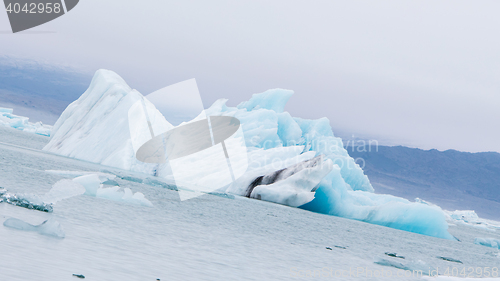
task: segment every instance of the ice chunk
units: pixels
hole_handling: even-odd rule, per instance
[[[29,117],[18,116],[13,114],[13,109],[7,108],[0,108],[0,126],[4,126],[9,127],[27,132],[33,133],[46,136],[50,136],[50,132],[53,126],[41,124],[42,122],[33,123],[29,122]]]
[[[471,210],[458,210],[454,211],[445,211],[446,216],[448,221],[461,224],[494,232],[498,229],[500,229],[500,222],[479,218],[475,211]]]
[[[50,204],[54,204],[59,201],[84,194],[86,191],[85,187],[78,183],[74,181],[66,179],[64,179],[55,183],[49,192],[43,196],[43,202]]]
[[[130,203],[132,204],[145,206],[152,207],[153,205],[150,201],[146,199],[143,193],[139,192],[134,193],[128,188],[124,188],[124,194],[122,198],[120,199],[124,202]]]
[[[500,249],[500,240],[499,240],[492,238],[481,238],[477,237],[479,238],[475,238],[474,242],[475,244],[489,247],[493,248]]]
[[[37,122],[35,123],[28,123],[28,125],[24,127],[23,131],[33,133],[40,135],[46,136],[50,136],[50,134],[52,127],[53,126],[45,125],[41,122]]]
[[[301,154],[302,148],[300,147],[288,147],[284,148],[280,147],[267,150],[255,150],[248,153],[250,163],[247,171],[244,175],[227,187],[226,192],[243,196],[250,196],[249,188],[254,181],[258,178],[266,175],[270,176],[278,171],[297,164],[301,162],[309,160],[313,158],[315,154],[314,152]]]
[[[99,173],[101,174],[93,174],[81,176],[74,179],[72,181],[77,184],[83,187],[85,195],[87,195],[110,200],[129,203],[138,205],[147,206],[153,206],[151,202],[145,198],[143,194],[139,192],[133,193],[129,188],[125,188],[124,191],[120,191],[120,186],[115,186],[107,188],[103,188],[103,183],[116,177],[114,175]],[[76,193],[76,191],[81,192],[80,188],[76,189],[76,186],[72,188]]]
[[[42,235],[51,236],[59,238],[64,238],[65,234],[59,222],[53,219],[46,220],[42,224],[38,225],[32,225],[21,220],[14,218],[9,218],[2,224],[6,227],[12,228],[25,231],[30,231],[37,232]]]
[[[120,187],[116,186],[115,187],[105,188],[101,188],[97,189],[96,193],[96,197],[110,200],[119,202],[123,202],[138,205],[146,206],[150,207],[153,206],[151,202],[145,198],[145,196],[140,192],[133,193],[129,188],[124,188],[124,191],[119,191]]]
[[[41,211],[46,212],[52,212],[53,210],[52,205],[44,202],[41,198],[35,195],[31,194],[13,194],[9,193],[4,189],[0,189],[0,203],[4,202],[13,205],[29,209]]]
[[[479,219],[478,215],[476,214],[474,210],[457,210],[453,212],[452,212],[449,214],[452,219],[456,220],[460,220],[466,222],[477,222]]]
[[[307,160],[287,168],[279,170],[271,174],[258,177],[249,185],[245,195],[249,197],[291,206],[296,207],[306,204],[314,199],[314,189],[319,183],[332,169],[332,162],[328,159],[324,162],[322,157],[320,156]]]
[[[29,118],[12,114],[12,109],[6,109],[4,112],[0,111],[0,124],[1,124],[5,126],[10,127],[17,129],[22,130],[27,126],[29,125],[28,122]]]
[[[73,182],[77,183],[81,185],[85,188],[85,195],[94,196],[98,195],[97,194],[97,190],[102,187],[102,183],[107,180],[116,178],[112,175],[106,176],[107,175],[92,174],[88,174],[90,175],[86,175],[78,177],[73,179]]]

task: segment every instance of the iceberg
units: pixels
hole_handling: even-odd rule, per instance
[[[150,207],[153,206],[151,202],[145,198],[145,196],[140,192],[133,193],[130,188],[125,188],[121,192],[119,186],[115,186],[106,188],[104,186],[104,182],[112,180],[117,176],[106,174],[100,173],[98,174],[90,174],[82,176],[77,177],[73,179],[71,184],[66,187],[67,188],[71,187],[74,184],[80,186],[81,194],[83,194],[95,197],[119,202],[123,202],[138,205],[146,206]]]
[[[43,202],[41,198],[35,195],[31,194],[13,194],[9,193],[4,189],[0,188],[0,203],[4,202],[12,205],[29,209],[34,210],[45,212],[49,212],[49,213],[53,211],[52,204]]]
[[[13,109],[7,108],[0,108],[0,126],[10,127],[16,129],[27,132],[45,136],[49,136],[53,126],[42,124],[42,122],[30,123],[28,117],[18,116],[13,114]]]
[[[446,218],[449,222],[454,223],[461,224],[494,232],[498,229],[500,229],[500,224],[499,222],[481,218],[472,210],[456,210],[454,211],[445,211]]]
[[[490,247],[492,248],[499,249],[500,251],[500,240],[492,238],[478,238],[480,237],[476,238],[475,237],[474,244]]]
[[[55,183],[49,192],[42,197],[44,202],[48,204],[54,204],[65,199],[84,194],[86,190],[83,186],[71,180],[64,179]]]
[[[307,203],[314,199],[314,193],[315,189],[324,176],[330,172],[333,167],[331,160],[327,159],[325,161],[321,155],[314,157],[314,153],[306,153],[302,154],[297,154],[295,157],[287,159],[290,162],[298,162],[290,166],[288,165],[279,164],[275,161],[261,168],[251,167],[251,170],[231,184],[225,192],[238,195],[277,203],[294,207],[298,207]],[[252,153],[251,158],[255,157]]]
[[[130,88],[121,77],[112,71],[98,70],[92,80],[90,86],[81,97],[66,108],[54,125],[51,132],[51,141],[44,147],[45,151],[100,164],[144,173],[154,175],[158,168],[158,164],[149,164],[138,161],[135,157],[132,141],[129,130],[129,122],[128,113],[131,106],[142,99],[142,95],[137,91]],[[145,99],[147,107],[155,108],[152,104]],[[166,125],[168,122],[164,119],[156,121]],[[158,112],[157,117],[162,115]]]
[[[65,234],[59,222],[55,221],[54,219],[50,219],[45,221],[39,225],[32,225],[28,223],[18,219],[14,218],[9,218],[2,224],[6,227],[24,231],[29,231],[36,232],[43,235],[50,236],[58,238],[64,238]]]
[[[458,221],[462,221],[466,223],[479,223],[479,218],[475,211],[471,210],[455,210],[457,211],[449,212],[448,215],[449,215],[451,219]]]
[[[311,211],[338,216],[446,239],[455,239],[447,232],[448,226],[444,212],[438,207],[388,195],[376,194],[367,176],[343,146],[342,140],[334,135],[328,119],[309,120],[293,117],[285,109],[286,104],[293,94],[293,90],[273,89],[253,96],[236,107],[226,106],[227,99],[218,100],[195,119],[205,116],[225,116],[239,119],[243,135],[236,139],[245,143],[248,162],[238,158],[230,163],[233,170],[241,171],[242,176],[231,183],[221,174],[208,163],[186,172],[185,179],[191,175],[200,180],[199,184],[227,182],[220,192],[263,200],[300,208]],[[131,113],[140,111],[130,109],[142,99],[150,117],[151,129],[159,128],[163,131],[174,128],[147,98],[129,87],[122,78],[112,71],[98,70],[87,91],[64,111],[52,129],[50,141],[44,149],[49,152],[100,164],[143,173],[171,180],[173,167],[167,164],[144,163],[137,160],[134,147],[142,135],[129,132],[143,127],[137,125],[144,120]],[[94,176],[94,183],[85,185],[88,194],[110,198],[130,198],[130,191],[117,196],[118,189],[101,190]],[[193,159],[186,162],[198,163],[199,159]],[[86,175],[85,181],[91,181],[91,175]],[[213,152],[203,151],[206,157]]]
[[[314,199],[314,192],[316,187],[325,175],[333,169],[331,160],[323,161],[321,155],[312,159],[306,160],[290,167],[275,171],[270,174],[260,176],[252,181],[245,192],[245,196],[258,199],[282,204],[294,207],[298,207],[307,203]]]

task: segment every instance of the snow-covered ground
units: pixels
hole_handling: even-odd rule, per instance
[[[44,196],[58,194],[52,186],[61,181],[95,174],[114,175],[114,179],[104,182],[103,189],[118,185],[123,189],[128,188],[134,193],[142,193],[153,206],[147,206],[110,198],[81,195],[58,201],[54,204],[52,213],[40,212],[0,202],[0,216],[2,224],[12,218],[28,223],[27,231],[1,225],[0,280],[77,280],[72,274],[83,274],[86,280],[237,280],[330,280],[343,274],[345,280],[372,279],[422,280],[418,270],[434,275],[437,269],[441,275],[447,273],[475,277],[486,276],[486,270],[490,274],[500,267],[499,249],[474,244],[474,240],[480,237],[500,240],[498,229],[476,227],[462,220],[472,216],[469,212],[449,219],[449,232],[461,241],[446,240],[344,218],[316,213],[273,203],[225,194],[207,195],[181,202],[176,190],[160,178],[65,157],[42,151],[42,147],[48,142],[48,138],[20,131],[0,127],[0,186],[11,194]],[[48,235],[38,227],[46,220],[53,226],[48,233],[64,233],[64,238]],[[471,267],[475,272],[469,276]]]

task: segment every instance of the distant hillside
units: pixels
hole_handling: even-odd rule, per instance
[[[376,193],[387,193],[413,200],[417,197],[436,204],[447,210],[460,210],[471,209],[476,211],[482,217],[496,220],[500,219],[500,153],[493,152],[475,153],[462,152],[451,150],[441,152],[437,150],[424,150],[398,146],[393,147],[383,146],[371,147],[371,151],[366,147],[351,147],[345,147],[351,156],[358,159],[357,163],[362,165],[364,160],[365,165],[364,170],[375,189]]]
[[[41,121],[49,124],[55,122],[58,117],[62,112],[70,103],[78,98],[87,88],[90,83],[92,77],[92,73],[82,73],[67,67],[51,65],[29,60],[23,60],[6,57],[0,57],[0,107],[13,107],[15,114],[26,116],[35,121]]]

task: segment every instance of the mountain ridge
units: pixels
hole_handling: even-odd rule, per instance
[[[346,148],[351,156],[356,159],[358,164],[362,166],[365,173],[369,178],[377,193],[386,193],[412,200],[417,197],[436,204],[447,210],[473,209],[484,218],[497,219],[500,212],[500,153],[494,152],[461,152],[453,149],[442,151],[435,149],[425,150],[400,146],[378,146],[370,150],[363,146],[350,146]]]

